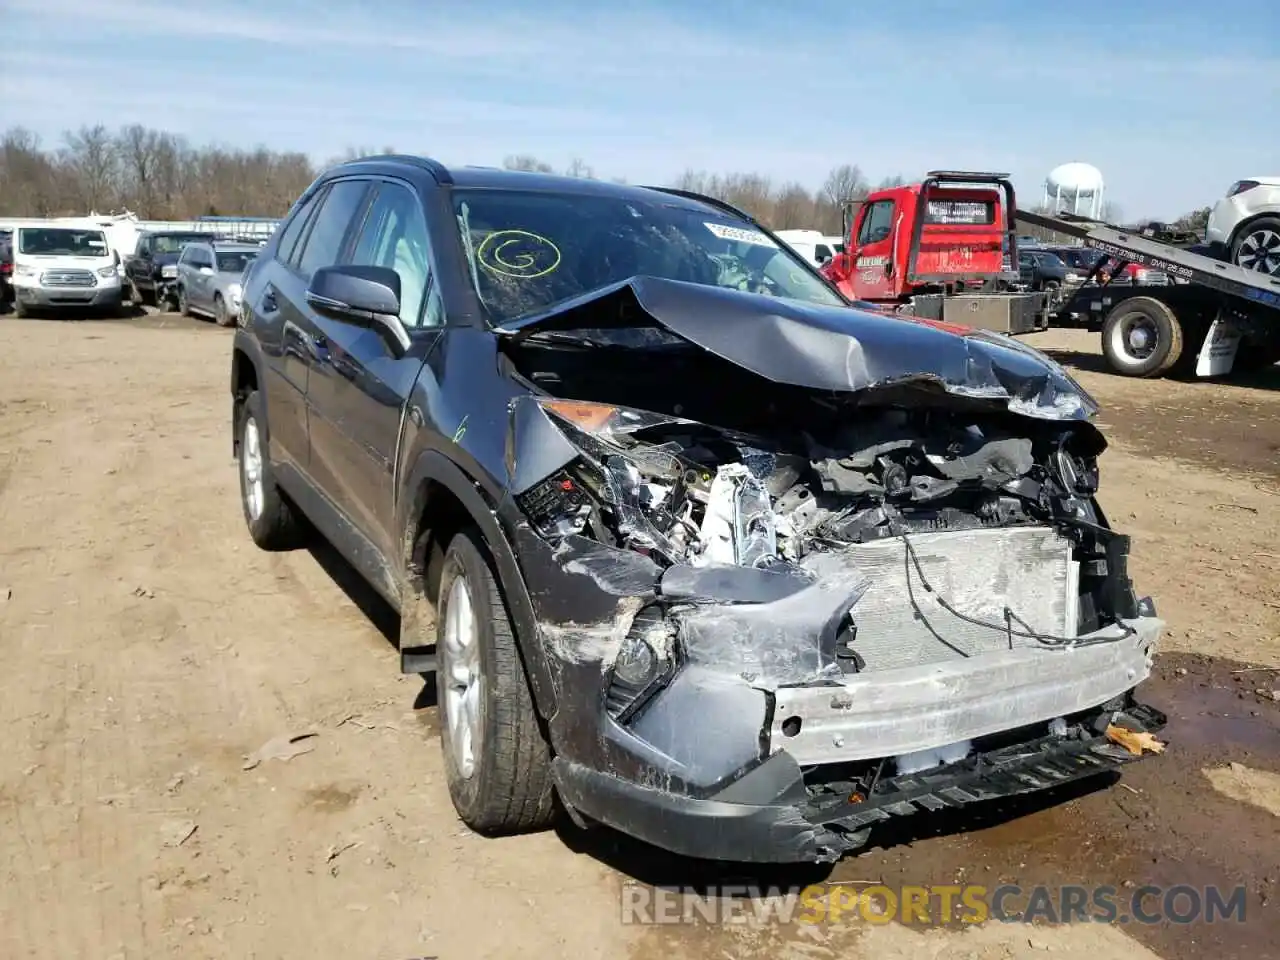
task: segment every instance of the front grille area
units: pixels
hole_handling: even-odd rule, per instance
[[[78,269],[61,269],[45,271],[41,278],[41,285],[47,287],[61,287],[78,288],[93,287],[97,284],[94,275],[91,271]]]

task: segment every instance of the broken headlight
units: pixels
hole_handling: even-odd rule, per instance
[[[616,721],[624,723],[636,715],[669,681],[678,666],[678,656],[674,628],[665,618],[661,609],[653,605],[640,610],[620,647],[609,676],[605,697],[606,710]]]
[[[710,475],[702,466],[684,461],[675,443],[647,443],[633,437],[639,430],[687,422],[677,418],[598,403],[541,398],[540,404],[583,455],[561,474],[529,491],[567,523],[539,524],[543,531],[573,532],[590,523],[596,529],[603,511],[616,534],[600,537],[608,542],[658,554],[673,563],[682,557],[688,537],[696,531],[687,517],[690,507],[684,494],[709,481]],[[567,497],[574,487],[587,496],[580,501]],[[524,509],[533,517],[527,496]]]

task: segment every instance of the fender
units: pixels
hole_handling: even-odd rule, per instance
[[[397,507],[397,523],[400,530],[401,566],[408,589],[402,613],[402,637],[408,633],[403,624],[417,616],[416,605],[409,598],[420,592],[423,571],[415,571],[413,552],[421,532],[418,522],[427,507],[427,492],[430,482],[440,483],[457,498],[483,537],[495,564],[497,576],[515,628],[518,646],[532,689],[535,704],[542,718],[548,719],[555,714],[556,700],[555,687],[545,654],[538,640],[539,635],[531,600],[510,542],[497,520],[495,510],[474,480],[453,461],[438,450],[426,450],[416,460],[403,489],[410,491]]]
[[[236,418],[238,407],[237,384],[237,364],[234,358],[238,352],[244,354],[254,371],[256,382],[259,386],[260,400],[266,413],[267,398],[265,392],[261,389],[264,382],[264,367],[259,344],[241,328],[237,328],[233,338],[232,362],[230,366],[229,387],[233,401],[231,421],[233,456],[237,455]],[[265,439],[269,440],[269,415],[260,426]]]

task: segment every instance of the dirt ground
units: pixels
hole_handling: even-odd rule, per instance
[[[1104,456],[1102,502],[1115,525],[1134,535],[1133,577],[1169,623],[1166,651],[1145,690],[1170,717],[1167,753],[1132,767],[1118,783],[916,825],[837,865],[829,879],[851,884],[974,882],[1247,885],[1247,923],[1185,928],[1166,926],[988,924],[965,930],[851,923],[638,926],[621,922],[623,885],[706,882],[709,867],[667,857],[611,834],[562,831],[495,841],[472,836],[454,816],[444,783],[434,709],[420,678],[399,675],[392,616],[324,546],[285,555],[258,552],[244,531],[228,431],[228,331],[171,316],[95,322],[18,321],[0,316],[0,718],[9,746],[0,753],[0,958],[198,958],[629,957],[639,960],[786,958],[1090,958],[1275,957],[1280,717],[1280,670],[1280,659],[1280,369],[1250,385],[1130,381],[1101,372],[1093,337],[1056,331],[1031,340],[1069,363],[1101,402],[1112,447]],[[252,764],[245,759],[273,738],[314,732],[309,753]]]

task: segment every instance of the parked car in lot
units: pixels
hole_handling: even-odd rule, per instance
[[[180,254],[187,243],[208,240],[209,234],[194,232],[168,231],[146,231],[139,235],[134,254],[125,263],[125,273],[130,289],[130,298],[139,303],[148,303],[162,307],[176,302],[175,284],[177,277],[177,264]]]
[[[816,230],[793,229],[776,231],[775,236],[782,240],[794,251],[814,266],[820,266],[830,260],[838,253],[844,252],[844,239],[837,235],[825,235]]]
[[[216,241],[188,242],[182,251],[177,262],[177,273],[175,287],[178,310],[184,315],[199,314],[212,317],[220,327],[234,325],[239,314],[241,305],[242,276],[261,250],[260,244],[233,243]]]
[[[1280,276],[1280,176],[1259,176],[1236,181],[1212,209],[1206,226],[1205,239],[1219,257],[1237,265],[1273,276]]]
[[[11,230],[0,230],[0,306],[6,305],[12,301],[13,297],[12,278],[13,264],[13,236]]]
[[[1166,718],[1134,699],[1163,625],[1126,575],[1127,538],[1113,530],[1095,499],[1103,439],[1092,420],[1097,404],[1058,364],[1024,344],[980,330],[859,308],[828,287],[816,270],[745,213],[698,194],[528,173],[444,166],[429,159],[381,156],[334,166],[306,190],[246,274],[229,378],[243,515],[255,544],[286,549],[318,529],[400,614],[401,670],[434,675],[448,790],[461,819],[478,832],[501,833],[549,825],[555,794],[576,824],[602,822],[680,854],[739,861],[830,861],[867,843],[873,825],[890,818],[1030,791],[1119,767],[1139,756],[1114,741],[1159,730]]]
[[[122,290],[119,272],[119,256],[109,246],[107,238],[100,226],[90,220],[80,224],[65,219],[56,226],[19,226],[14,229],[12,278],[15,314],[20,317],[36,311],[65,313],[92,310],[119,313],[122,306]]]
[[[1058,257],[1066,265],[1067,271],[1065,282],[1071,284],[1083,282],[1098,261],[1104,259],[1104,254],[1095,249],[1081,246],[1055,246],[1044,248]]]
[[[1064,261],[1052,252],[1040,249],[1019,250],[1019,273],[1021,281],[1035,290],[1053,290],[1062,286],[1067,280],[1069,271]]]

